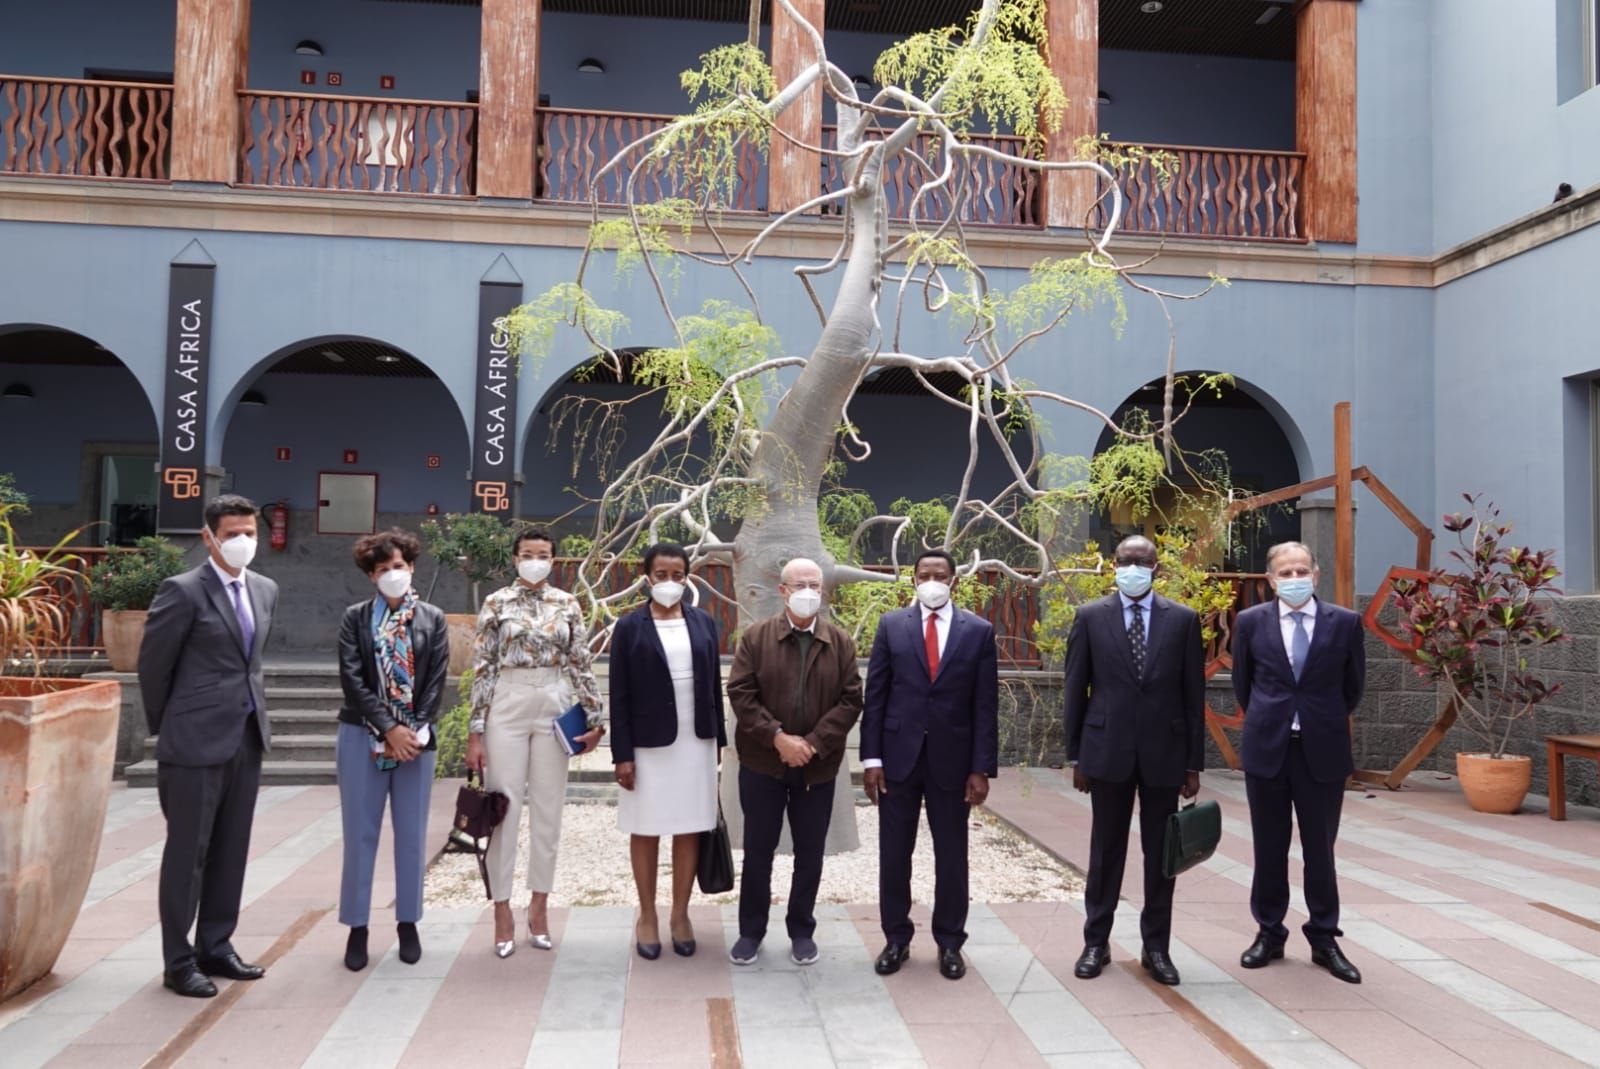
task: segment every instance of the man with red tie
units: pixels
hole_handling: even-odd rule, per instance
[[[971,805],[983,804],[998,764],[998,677],[994,627],[973,613],[956,608],[949,600],[956,581],[954,559],[944,550],[928,550],[914,564],[917,604],[881,617],[868,665],[860,745],[866,794],[880,810],[880,920],[887,942],[874,965],[880,976],[897,972],[908,956],[914,927],[909,917],[911,865],[920,816],[925,801],[934,846],[935,888],[932,928],[942,975],[955,981],[964,975],[963,946],[968,905],[967,828]]]

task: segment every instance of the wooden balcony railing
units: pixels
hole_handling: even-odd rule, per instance
[[[1118,183],[1126,200],[1121,230],[1128,233],[1267,241],[1306,242],[1301,196],[1305,155],[1300,153],[1157,145],[1145,145],[1146,149],[1176,156],[1176,170],[1163,187],[1155,166],[1146,159],[1119,172]],[[1104,195],[1092,216],[1095,226],[1103,226],[1111,203]]]
[[[172,88],[166,85],[0,75],[0,173],[161,181],[169,180]]]
[[[1039,175],[1033,171],[984,157],[970,157],[957,160],[950,185],[924,198],[918,209],[919,222],[940,222],[947,218],[957,197],[962,197],[960,219],[968,225],[1039,227],[1041,220],[1039,209]],[[919,187],[936,173],[905,154],[890,162],[885,182],[890,218],[908,219],[911,203]],[[850,163],[839,156],[822,156],[822,190],[831,191],[844,187]],[[996,134],[973,135],[969,141],[1017,156],[1022,153],[1024,141],[1016,136]],[[919,155],[934,169],[943,165],[936,153],[937,139],[926,134],[919,138]],[[837,148],[837,127],[823,127],[822,146],[830,151]]]
[[[477,104],[254,91],[240,92],[241,121],[239,184],[244,186],[409,194],[457,197],[474,195],[477,133]]]
[[[672,122],[673,116],[566,109],[540,108],[539,113],[538,199],[588,204],[594,179],[602,168],[632,142]],[[766,162],[756,147],[745,144],[740,146],[728,210],[765,212],[766,198]],[[670,198],[700,199],[703,194],[679,173],[661,162],[642,170],[633,190],[635,203],[654,203]],[[645,153],[636,149],[625,162],[602,177],[597,196],[601,204],[626,204],[628,173]]]

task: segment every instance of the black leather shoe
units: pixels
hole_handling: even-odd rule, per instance
[[[261,979],[267,970],[257,965],[245,963],[236,952],[231,950],[219,957],[198,959],[196,964],[199,970],[208,976],[244,981]]]
[[[909,950],[907,946],[891,943],[887,944],[876,960],[874,966],[875,972],[879,975],[887,976],[898,972],[901,966],[909,958]]]
[[[1169,986],[1179,985],[1180,979],[1178,971],[1165,951],[1146,948],[1141,953],[1140,964],[1157,982]]]
[[[367,966],[369,960],[368,951],[368,926],[352,926],[348,935],[344,963],[348,970],[359,972]]]
[[[1311,956],[1312,963],[1325,969],[1338,979],[1351,984],[1361,984],[1361,975],[1358,969],[1347,959],[1335,944],[1324,947],[1314,947]]]
[[[966,969],[962,956],[959,950],[952,948],[939,948],[939,968],[941,973],[946,979],[959,980],[965,975]]]
[[[1249,948],[1241,954],[1240,965],[1247,969],[1256,969],[1264,967],[1272,961],[1284,958],[1284,946],[1280,943],[1276,943],[1259,934]]]
[[[1074,968],[1074,975],[1080,979],[1091,979],[1099,976],[1105,965],[1109,963],[1110,957],[1109,946],[1103,945],[1086,946],[1078,958]]]
[[[218,994],[218,990],[212,981],[205,976],[195,964],[189,964],[178,969],[165,972],[163,982],[165,987],[181,996],[196,998],[212,998]]]
[[[407,922],[402,922],[397,925],[398,955],[400,961],[408,965],[416,963],[422,957],[422,949],[419,935],[415,923]]]

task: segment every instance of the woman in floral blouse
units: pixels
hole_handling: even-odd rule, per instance
[[[568,758],[552,730],[555,718],[577,701],[588,713],[589,732],[580,737],[586,753],[594,748],[602,735],[600,691],[592,671],[586,622],[575,597],[546,583],[554,555],[554,538],[542,528],[528,528],[517,534],[512,547],[519,579],[488,597],[477,620],[467,767],[483,771],[486,790],[504,792],[510,803],[504,822],[493,838],[486,861],[495,909],[495,952],[507,958],[516,948],[515,924],[509,901],[514,880],[520,810],[526,796],[531,836],[527,880],[530,891],[528,934],[532,947],[551,949],[546,901],[553,882],[562,810],[566,791]]]

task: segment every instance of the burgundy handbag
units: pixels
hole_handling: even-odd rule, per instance
[[[456,803],[456,812],[446,847],[475,854],[486,891],[486,896],[492,898],[487,870],[486,855],[495,830],[503,822],[509,807],[509,799],[502,792],[485,790],[478,772],[469,772],[466,783],[459,788]]]

